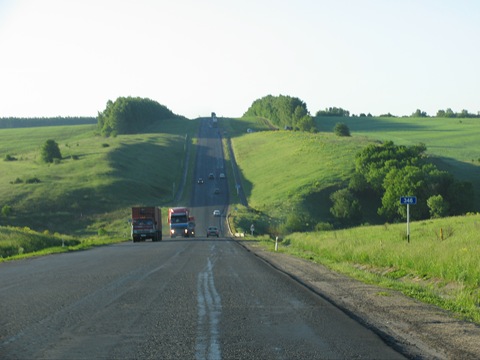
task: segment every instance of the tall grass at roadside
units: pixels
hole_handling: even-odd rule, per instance
[[[47,248],[69,247],[80,245],[81,241],[70,236],[57,234],[50,234],[49,232],[39,233],[32,230],[26,227],[24,228],[0,227],[0,260],[5,258],[18,257],[31,253],[35,253]]]
[[[325,264],[338,271],[344,272],[370,282],[384,285],[404,292],[409,295],[453,311],[469,319],[480,323],[480,243],[478,235],[480,228],[480,214],[416,222],[410,224],[410,242],[406,242],[406,224],[387,224],[380,226],[367,226],[335,231],[290,234],[284,239],[280,251],[289,253]]]

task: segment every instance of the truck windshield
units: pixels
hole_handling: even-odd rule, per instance
[[[136,219],[134,220],[133,221],[133,225],[140,226],[151,225],[149,226],[153,225],[153,220],[149,219]]]
[[[177,215],[172,215],[171,218],[171,222],[174,223],[187,223],[188,221],[187,216],[185,215],[181,215],[175,216]]]

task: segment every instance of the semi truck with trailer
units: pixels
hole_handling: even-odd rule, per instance
[[[162,226],[161,209],[158,207],[132,207],[131,233],[131,237],[133,242],[143,241],[150,239],[153,241],[162,241]]]
[[[188,208],[186,207],[175,207],[169,209],[168,217],[168,221],[170,228],[170,236],[173,238],[177,236],[190,237],[195,236],[195,226],[194,217],[192,217]]]

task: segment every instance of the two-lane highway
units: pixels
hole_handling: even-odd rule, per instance
[[[198,237],[187,239],[166,239],[162,242],[124,243],[79,252],[48,256],[0,264],[0,359],[374,359],[400,359],[404,357],[390,347],[372,331],[359,324],[330,303],[251,253],[234,240],[227,238],[205,238],[197,229]],[[220,138],[206,121],[200,132],[196,174],[205,178],[205,184],[196,184],[192,202],[198,227],[205,227],[220,219],[212,216],[213,209],[225,210],[227,183],[216,179],[209,183],[208,174],[221,172],[223,161]],[[212,193],[215,186],[220,186],[220,194]]]
[[[192,198],[190,206],[196,221],[196,229],[197,235],[206,236],[206,230],[208,226],[215,226],[219,227],[221,235],[227,235],[227,231],[223,219],[226,214],[229,200],[228,193],[228,187],[222,141],[218,127],[213,127],[211,121],[203,118],[199,133],[197,145],[195,170],[194,173],[195,181],[193,185]],[[221,216],[216,218],[212,215],[214,210],[220,210]],[[204,182],[202,185],[197,183],[198,178],[202,178]],[[213,179],[209,177],[213,173]],[[225,176],[223,179],[221,173]]]

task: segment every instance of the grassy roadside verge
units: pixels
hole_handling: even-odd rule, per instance
[[[400,291],[406,295],[424,302],[438,306],[453,313],[458,317],[480,324],[480,248],[478,234],[480,227],[480,214],[431,220],[411,223],[411,242],[407,243],[405,224],[387,224],[379,226],[368,226],[343,230],[306,233],[296,233],[286,236],[280,244],[278,251],[296,256],[325,265],[335,271],[348,275],[364,282]],[[258,239],[260,244],[270,251],[274,251],[274,243],[266,236]]]

